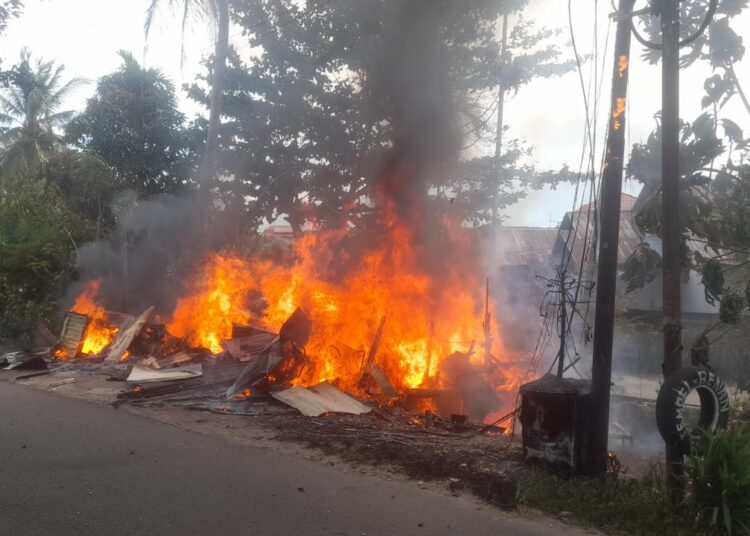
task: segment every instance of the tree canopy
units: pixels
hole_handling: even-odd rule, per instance
[[[183,130],[184,116],[178,109],[174,85],[159,69],[142,67],[129,52],[121,51],[122,64],[118,70],[101,78],[98,82],[95,94],[88,101],[84,112],[75,117],[67,126],[66,136],[69,141],[81,149],[94,153],[115,169],[121,186],[132,189],[142,195],[147,195],[175,190],[183,186],[188,180],[190,163],[186,137]]]
[[[682,57],[682,68],[697,62],[707,63],[716,72],[706,79],[701,104],[704,111],[691,122],[682,121],[679,159],[681,179],[680,212],[683,235],[683,265],[701,273],[708,303],[719,303],[721,320],[728,323],[739,323],[742,311],[750,307],[750,168],[747,163],[750,139],[735,121],[725,116],[723,110],[728,101],[737,96],[750,114],[750,107],[732,65],[743,58],[745,51],[742,39],[731,26],[732,21],[749,3],[745,0],[719,2],[714,21],[708,27],[706,33],[688,45],[686,53]],[[629,176],[644,184],[643,196],[646,200],[636,220],[643,231],[659,236],[661,232],[661,128],[659,123],[645,142],[633,145],[628,168]],[[629,259],[624,274],[630,289],[635,289],[649,280],[661,265],[660,255],[644,245]],[[696,33],[706,14],[704,7],[694,3],[683,7],[683,38]],[[645,29],[650,40],[658,40],[659,31],[654,20],[650,19]],[[660,59],[659,51],[649,50],[644,55],[652,63]]]
[[[61,144],[60,127],[68,121],[73,112],[59,110],[66,97],[84,81],[79,78],[73,78],[67,81],[63,80],[64,66],[58,65],[53,61],[33,60],[29,52],[25,49],[21,54],[20,63],[13,71],[12,79],[9,85],[0,95],[0,177],[8,178],[34,171],[47,161],[49,157]]]
[[[224,189],[230,203],[246,205],[248,222],[270,221],[285,213],[296,228],[306,216],[333,223],[368,209],[357,201],[370,193],[382,153],[407,139],[427,146],[437,162],[448,157],[457,161],[463,147],[448,137],[459,131],[468,143],[487,134],[494,98],[488,104],[486,94],[503,82],[510,91],[518,88],[535,76],[559,74],[568,67],[555,63],[560,51],[551,45],[523,53],[535,37],[546,38],[553,34],[522,22],[511,32],[511,45],[518,51],[507,66],[503,64],[497,26],[504,12],[523,8],[523,1],[501,3],[478,0],[427,6],[422,2],[406,4],[381,0],[309,3],[304,6],[290,0],[244,0],[233,3],[233,17],[248,41],[230,54],[224,98],[221,134],[220,174],[235,178],[232,184]],[[469,166],[482,166],[485,205],[489,190],[495,208],[516,199],[510,191],[513,181],[530,174],[531,169],[511,169],[524,150],[510,150],[503,162],[475,162]],[[431,181],[438,195],[471,197],[478,184],[461,182],[469,170],[453,169],[454,174],[436,173]],[[189,95],[208,108],[210,95],[198,84],[193,84]],[[436,103],[444,105],[444,118],[419,111],[434,108]],[[468,204],[486,214],[476,221],[487,222],[487,207]],[[407,12],[430,13],[427,23]],[[448,80],[435,82],[443,69]]]

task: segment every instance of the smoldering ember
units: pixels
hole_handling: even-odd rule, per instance
[[[748,68],[743,41],[750,25],[746,1],[618,0],[617,4],[543,0],[228,0],[119,2],[0,0],[0,322],[0,411],[2,468],[0,534],[390,534],[750,534],[750,194]]]

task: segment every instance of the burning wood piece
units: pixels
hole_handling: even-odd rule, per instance
[[[385,316],[382,316],[374,337],[374,338],[367,355],[361,367],[360,385],[363,386],[366,382],[365,376],[369,373],[374,363],[377,352],[383,332],[385,323]]]
[[[121,327],[115,339],[112,343],[109,351],[105,359],[106,362],[113,363],[118,363],[125,354],[136,336],[140,333],[144,326],[150,319],[154,311],[153,306],[144,311],[139,317],[131,320],[126,320]]]
[[[227,390],[226,397],[231,398],[237,393],[247,388],[251,388],[259,384],[262,380],[266,379],[269,385],[282,385],[297,376],[297,371],[303,366],[305,361],[304,357],[294,344],[289,342],[282,344],[279,336],[256,358],[250,362],[232,386]]]
[[[79,352],[83,344],[84,334],[89,322],[88,316],[70,311],[65,314],[60,337],[56,346],[52,351],[54,356],[60,359],[65,359],[75,357]]]
[[[316,417],[326,413],[345,413],[358,415],[370,412],[373,409],[350,396],[340,391],[328,382],[324,382],[312,388],[295,387],[282,391],[271,393],[272,397],[296,409],[305,416]]]
[[[297,309],[282,326],[278,337],[273,340],[256,358],[252,360],[232,386],[227,390],[226,397],[231,398],[237,393],[247,388],[251,388],[265,379],[269,385],[282,385],[298,377],[307,360],[299,348],[308,341],[311,330],[311,321],[301,309]]]
[[[231,339],[238,339],[262,334],[266,334],[276,336],[277,334],[267,329],[259,324],[246,325],[234,323],[232,325],[232,330]]]
[[[396,391],[387,378],[385,374],[379,366],[375,365],[371,367],[371,368],[368,374],[379,388],[383,396],[387,399],[392,399],[396,395]]]
[[[385,323],[385,316],[382,316],[370,348],[362,364],[358,386],[369,391],[368,385],[374,383],[379,387],[380,391],[388,400],[395,396],[396,392],[381,368],[375,364],[375,360],[382,336]]]
[[[261,332],[253,335],[237,339],[227,340],[222,341],[222,346],[231,357],[242,362],[248,362],[254,358],[262,352],[276,339],[277,335],[269,332]]]
[[[139,356],[143,355],[158,358],[163,358],[177,354],[185,350],[186,346],[185,341],[168,333],[164,324],[146,323],[141,330],[134,338],[130,345],[129,350],[131,355]]]

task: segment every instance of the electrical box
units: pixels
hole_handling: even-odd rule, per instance
[[[522,402],[520,419],[522,426],[523,451],[525,460],[544,465],[553,469],[573,474],[581,472],[585,428],[591,396],[591,381],[558,378],[550,373],[536,380],[520,387]]]

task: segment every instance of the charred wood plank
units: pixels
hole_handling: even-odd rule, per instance
[[[134,339],[140,332],[144,326],[150,319],[154,311],[153,306],[145,310],[138,318],[132,321],[126,321],[121,327],[115,339],[112,344],[105,360],[106,362],[115,363],[119,362],[132,343]]]

